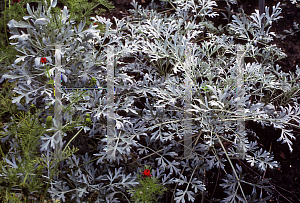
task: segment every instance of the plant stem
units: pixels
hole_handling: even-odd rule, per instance
[[[6,56],[4,56],[4,57],[0,59],[0,62],[4,59],[8,57]],[[5,30],[6,36],[7,34]],[[7,39],[7,36],[6,37]]]
[[[86,91],[83,91],[80,95],[71,102],[67,107],[62,110],[62,112],[66,112],[65,111],[69,109],[67,108],[69,108],[71,104],[76,103],[74,102],[78,101],[78,98],[84,93],[86,93]]]
[[[0,149],[2,157],[4,158],[5,156],[2,150],[2,148],[0,144]]]
[[[75,139],[76,136],[81,132],[84,127],[82,127],[72,139],[68,142],[63,151],[64,152],[68,146],[72,141],[74,139]]]
[[[244,200],[247,202],[247,200],[243,191],[242,187],[240,183],[241,181],[238,176],[232,163],[230,158],[229,157],[225,148],[222,142],[221,141],[219,136],[217,134],[218,140],[229,162],[232,168],[236,178],[238,180],[238,184],[241,190]]]

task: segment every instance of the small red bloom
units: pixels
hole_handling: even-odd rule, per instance
[[[97,23],[94,23],[94,25],[97,25]]]
[[[150,170],[149,169],[145,169],[143,173],[142,171],[143,177],[148,176],[148,177],[152,177],[151,173],[150,175]]]
[[[43,65],[44,64],[47,62],[47,59],[43,57],[42,57],[40,61]]]

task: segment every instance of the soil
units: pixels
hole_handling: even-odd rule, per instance
[[[250,174],[246,177],[250,180],[257,179],[258,173],[266,179],[271,178],[269,185],[271,185],[273,192],[272,198],[266,202],[300,202],[300,163],[299,159],[300,155],[300,141],[299,137],[300,133],[300,129],[293,129],[293,133],[296,139],[293,143],[293,151],[291,154],[287,145],[276,141],[280,136],[281,132],[270,127],[261,128],[261,125],[254,122],[246,122],[246,128],[254,130],[259,138],[258,142],[263,149],[272,152],[274,156],[274,160],[278,161],[280,165],[280,169],[270,169],[268,168],[265,174],[261,174],[254,167],[250,168],[248,162],[237,160],[233,162],[242,165],[243,170]],[[287,54],[286,58],[280,60],[276,63],[281,66],[284,72],[295,72],[297,64],[300,64],[300,31],[293,36],[288,36],[283,40],[274,38],[273,43],[282,49]],[[282,11],[281,16],[284,17],[274,24],[270,30],[278,34],[285,34],[283,30],[288,30],[292,28],[293,22],[297,22],[300,23],[300,8],[298,8],[289,1],[285,1],[286,5],[281,5]],[[207,173],[207,177],[206,184],[208,184],[206,197],[204,202],[212,202],[213,200],[217,202],[221,199],[225,197],[225,195],[220,189],[221,177],[225,175],[221,170],[215,169]],[[129,9],[134,9],[130,4],[132,0],[115,0],[114,3],[115,9],[110,13],[108,12],[102,16],[110,19],[114,23],[112,27],[115,28],[115,21],[113,20],[113,16],[120,19],[130,15]],[[235,10],[239,7],[243,8],[246,14],[250,14],[254,12],[255,9],[258,9],[258,0],[239,0],[237,5],[232,8]],[[266,0],[266,6],[272,7],[278,3],[278,0]],[[148,0],[136,0],[144,8],[152,2]],[[218,18],[213,20],[215,25],[222,24],[224,25],[224,20]],[[227,5],[220,1],[218,3],[221,9]],[[201,195],[197,195],[195,202],[201,202]],[[172,194],[166,194],[165,199],[170,201]],[[246,192],[248,194],[252,192],[252,188],[250,186]],[[262,195],[266,196],[265,191]],[[227,171],[231,171],[229,167]],[[155,3],[160,3],[156,0]]]

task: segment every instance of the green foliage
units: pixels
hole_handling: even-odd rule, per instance
[[[46,122],[46,129],[48,129],[52,127],[53,123],[52,116],[48,116]]]
[[[150,203],[157,202],[157,195],[161,195],[168,189],[164,188],[164,186],[159,184],[159,180],[156,178],[152,176],[153,177],[142,177],[140,176],[142,175],[137,175],[139,186],[134,189],[129,190],[128,192],[133,194],[131,198],[131,201],[142,203]],[[144,168],[144,169],[148,169],[150,170],[149,166],[145,165]],[[140,171],[140,174],[142,173],[141,169]]]
[[[11,91],[9,90],[13,89],[17,81],[11,83],[7,81],[5,81],[4,85],[3,83],[3,88],[1,89],[0,96],[0,119],[4,114],[8,113],[11,115],[15,114],[18,110],[17,109],[17,105],[12,103],[11,101],[11,97],[13,96]],[[2,118],[1,120],[3,121]]]
[[[7,202],[17,203],[21,203],[21,201],[19,195],[16,193],[10,193],[6,192],[5,196],[4,194],[2,194],[2,198],[5,198]]]
[[[36,112],[36,107],[33,103],[31,106],[30,104],[30,112],[31,114],[35,114]]]
[[[78,103],[81,97],[86,96],[88,95],[83,93],[86,93],[86,90],[83,91],[79,94],[78,90],[76,90],[75,95],[72,96],[71,102],[67,107],[63,107],[63,112],[67,111],[70,112],[72,108],[71,108],[72,106],[70,105],[76,104]]]
[[[86,118],[85,123],[86,126],[91,126],[91,124],[92,122],[90,118]]]
[[[70,12],[70,16],[71,20],[72,18],[77,22],[79,22],[85,18],[86,18],[86,25],[90,25],[92,23],[90,19],[88,18],[92,13],[93,15],[93,10],[96,9],[95,12],[98,15],[102,14],[108,11],[110,12],[115,8],[112,2],[110,2],[107,0],[93,0],[90,2],[87,0],[62,0],[63,5],[64,4],[69,8]]]
[[[209,91],[209,88],[206,86],[202,88],[204,91]]]
[[[91,79],[91,83],[90,87],[95,86],[96,85],[96,81],[97,81],[93,76]]]
[[[14,146],[15,154],[19,155],[17,160],[12,161],[16,165],[9,164],[10,156],[0,162],[1,173],[6,174],[0,178],[0,184],[6,183],[8,187],[1,187],[0,191],[3,195],[5,189],[8,188],[8,191],[16,190],[20,188],[25,197],[25,202],[29,194],[32,192],[40,193],[43,188],[44,184],[41,176],[42,168],[38,166],[39,162],[37,156],[38,158],[38,140],[45,131],[38,122],[37,118],[37,114],[33,115],[32,116],[29,110],[25,116],[25,112],[19,116],[14,117],[13,120],[12,125],[9,126],[9,132],[1,133],[1,137],[9,135],[13,136],[15,139],[16,146]]]
[[[8,70],[8,66],[11,65],[16,58],[16,56],[19,52],[11,45],[3,47],[0,44],[0,74],[6,73]],[[3,40],[0,42],[4,43],[5,41]],[[0,35],[4,33],[1,33],[0,31]],[[2,39],[5,39],[5,37],[3,38],[2,36]]]
[[[35,105],[31,105],[29,112],[20,111],[16,110],[17,105],[11,103],[10,96],[11,96],[11,92],[4,97],[0,94],[2,98],[1,105],[2,112],[7,112],[13,116],[12,120],[9,124],[7,132],[0,131],[0,139],[9,135],[13,137],[14,141],[14,154],[18,155],[19,158],[14,161],[9,156],[5,155],[8,150],[7,148],[3,153],[2,147],[10,148],[7,142],[0,146],[1,156],[7,158],[0,161],[0,173],[6,174],[0,178],[0,194],[1,192],[0,200],[3,202],[29,202],[28,196],[36,196],[43,193],[46,195],[47,189],[49,186],[42,177],[43,171],[46,167],[50,172],[50,178],[59,174],[58,166],[59,162],[64,160],[79,150],[75,148],[66,147],[59,157],[54,157],[50,164],[45,162],[45,160],[40,157],[39,146],[39,138],[45,133],[48,128],[52,127],[52,117],[48,115],[46,122],[45,129],[38,118],[38,116],[42,111],[37,109]],[[3,86],[5,89],[14,85],[14,83],[5,82]],[[64,131],[69,130],[74,130],[74,124],[63,129]],[[17,195],[12,191],[17,191],[18,189],[22,192]],[[15,167],[9,163],[15,163]],[[12,111],[11,106],[15,107]]]

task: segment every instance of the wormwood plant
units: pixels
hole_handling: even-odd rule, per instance
[[[115,19],[117,29],[112,29],[110,20],[97,16],[91,19],[96,23],[106,24],[105,33],[99,33],[93,25],[83,32],[84,22],[72,31],[67,8],[55,18],[50,11],[56,5],[56,1],[52,2],[50,8],[41,6],[34,12],[27,6],[28,16],[24,17],[25,21],[31,18],[34,25],[23,22],[10,21],[9,25],[14,34],[13,38],[19,38],[16,49],[22,53],[11,66],[15,69],[2,77],[12,79],[20,78],[14,91],[21,95],[13,98],[13,102],[28,112],[31,103],[49,101],[53,103],[52,89],[46,86],[45,66],[40,64],[41,57],[46,57],[50,68],[49,72],[52,77],[54,69],[52,50],[45,44],[62,43],[68,42],[70,47],[62,48],[62,77],[64,83],[83,87],[94,77],[99,88],[105,85],[108,46],[114,46],[115,93],[115,135],[100,140],[99,135],[105,135],[106,111],[109,107],[104,89],[89,91],[75,104],[70,113],[63,113],[64,122],[70,122],[74,112],[81,116],[89,114],[87,123],[92,125],[84,130],[94,146],[87,152],[74,154],[65,161],[60,162],[60,174],[51,178],[47,192],[54,198],[63,202],[68,201],[85,202],[92,199],[96,202],[130,202],[128,190],[132,189],[138,192],[136,176],[139,172],[137,163],[150,166],[156,169],[152,175],[158,178],[164,186],[168,186],[172,197],[171,202],[194,202],[200,197],[202,202],[208,197],[207,192],[206,172],[216,167],[224,171],[221,184],[217,183],[223,190],[226,197],[218,202],[263,202],[270,198],[268,181],[260,174],[250,181],[246,177],[245,170],[235,163],[236,153],[236,138],[242,140],[246,155],[243,163],[256,168],[261,173],[280,166],[273,158],[272,153],[259,148],[258,143],[247,140],[252,129],[238,129],[236,121],[252,120],[264,126],[271,125],[282,132],[278,141],[286,142],[291,152],[293,135],[290,128],[298,126],[290,122],[300,123],[299,92],[293,91],[300,86],[294,82],[300,78],[300,69],[297,68],[296,74],[284,74],[274,62],[284,57],[284,53],[274,45],[270,44],[275,33],[269,32],[270,26],[279,19],[281,10],[278,4],[261,16],[258,11],[247,17],[243,12],[228,18],[229,23],[223,27],[216,28],[209,19],[219,15],[212,9],[218,5],[213,0],[203,0],[193,1],[179,0],[166,2],[173,8],[174,13],[168,16],[164,11],[157,13],[158,6],[152,2],[145,10],[134,1],[130,11],[133,15],[124,20]],[[237,58],[236,47],[242,41],[244,45],[244,57],[252,57],[256,62],[246,64],[244,71],[244,88],[233,89],[237,78],[236,63]],[[183,137],[185,133],[185,113],[192,113],[192,129],[189,133],[193,138],[192,153],[190,157],[183,158]],[[53,160],[50,154],[56,141],[55,136],[41,136],[42,141],[40,146],[45,164]],[[185,78],[189,78],[193,84],[191,107],[184,107],[186,90]],[[292,90],[294,98],[282,102],[277,98],[271,98],[277,94],[288,95]],[[62,91],[62,102],[70,102],[73,94]],[[69,146],[70,141],[75,145],[78,134],[69,140],[64,140],[64,147]],[[244,112],[237,112],[236,107],[239,102],[244,102]],[[28,29],[28,35],[18,33],[17,27],[24,27]],[[129,74],[134,71],[140,72],[141,79],[134,78]],[[135,57],[135,62],[129,63],[121,62],[127,57]],[[142,97],[146,100],[142,106],[138,107],[135,102]],[[95,51],[93,42],[97,42],[103,51]],[[253,188],[253,192],[245,191],[246,184]],[[24,106],[17,103],[24,97],[26,98]],[[266,99],[265,91],[270,91],[272,96]],[[200,35],[205,35],[205,39],[196,42]],[[116,155],[109,157],[107,151],[113,151]],[[113,147],[106,148],[106,142],[111,142]],[[191,55],[186,54],[187,47],[190,47]],[[59,131],[53,122],[54,127],[48,130]],[[260,197],[256,195],[258,190],[262,191]],[[44,108],[49,110],[49,102]],[[233,172],[226,171],[229,166]],[[266,19],[262,25],[262,17]],[[83,128],[83,124],[75,128]],[[46,174],[48,180],[51,174]]]
[[[4,75],[3,77],[13,79],[19,78],[18,85],[15,89],[27,87],[25,88],[31,92],[25,95],[21,93],[23,90],[17,92],[22,94],[18,98],[14,98],[12,102],[17,104],[21,110],[28,111],[29,103],[33,99],[28,97],[30,93],[36,97],[32,103],[33,104],[38,101],[40,102],[39,98],[43,93],[49,96],[52,103],[44,105],[46,112],[46,116],[52,110],[48,107],[54,102],[51,89],[47,88],[48,83],[46,79],[47,65],[54,66],[51,62],[53,61],[51,57],[52,50],[44,45],[55,43],[64,43],[66,40],[71,47],[64,50],[63,55],[64,55],[62,63],[66,68],[70,63],[71,65],[67,71],[68,78],[62,70],[62,75],[64,82],[70,81],[67,79],[78,78],[82,79],[83,84],[79,81],[75,83],[75,86],[82,86],[87,84],[89,78],[93,78],[90,84],[100,87],[100,83],[95,70],[95,60],[87,52],[94,48],[93,44],[86,42],[90,39],[99,31],[95,30],[96,26],[91,26],[89,30],[82,31],[86,22],[80,23],[78,29],[71,30],[71,26],[72,22],[65,22],[68,18],[68,12],[66,6],[62,14],[57,14],[54,8],[57,1],[51,2],[50,8],[47,8],[47,2],[44,2],[44,8],[40,2],[37,12],[32,11],[27,4],[27,11],[31,15],[23,18],[26,20],[31,19],[34,25],[23,22],[10,21],[9,25],[10,29],[21,42],[24,39],[29,46],[20,44],[15,48],[26,55],[14,61],[13,67],[22,61],[26,61],[26,65],[22,62],[23,69],[18,69],[28,73],[24,84],[23,82],[24,77]],[[48,180],[45,192],[47,192],[48,185],[51,188],[52,196],[56,197],[55,187],[63,187],[64,190],[66,187],[61,184],[56,174],[49,173],[54,168],[53,164],[57,165],[58,163],[63,164],[64,157],[56,157],[50,156],[51,148],[54,148],[55,136],[51,137],[45,134],[41,138],[40,149],[44,156],[42,158],[43,163],[47,164],[48,170],[47,174],[44,174]],[[83,128],[86,133],[86,129],[96,133],[100,128],[94,125],[92,130],[86,126],[79,126],[81,130],[64,146],[64,150],[79,133]],[[85,95],[84,100],[97,101],[100,96],[104,95],[103,91],[94,91],[94,95],[95,99]],[[72,122],[72,118],[75,115],[69,111],[65,111],[64,118],[66,118],[66,122]],[[17,29],[19,27],[23,27],[27,28],[29,34],[24,34],[20,35]],[[62,100],[66,99],[72,103],[72,94],[63,94]],[[87,172],[96,171],[87,161],[85,168],[88,169]],[[78,193],[77,199],[82,196],[83,190],[77,186],[75,189]],[[132,181],[131,175],[128,175],[125,180],[129,181],[129,185],[135,185],[136,183]],[[45,66],[39,62],[42,57],[46,57],[48,64]],[[18,102],[25,96],[27,101],[23,105]],[[51,126],[51,117],[48,116],[47,127]],[[54,67],[49,70],[50,76],[53,76]],[[86,124],[91,125],[91,120],[86,117]],[[109,198],[106,194],[103,194],[106,186],[102,190],[102,196]],[[84,67],[83,71],[78,72],[79,66]],[[55,129],[55,122],[53,127],[50,129],[49,134]],[[98,56],[98,62],[105,54]],[[75,105],[76,110],[83,108]],[[64,202],[66,196],[61,196]],[[41,93],[35,92],[45,89]],[[35,54],[31,55],[26,54],[30,52]],[[79,162],[75,161],[77,168]],[[107,170],[101,170],[104,174]],[[65,108],[69,110],[70,105]],[[62,31],[65,35],[60,35]],[[72,171],[62,171],[63,173]],[[54,178],[59,182],[53,181]],[[36,69],[28,68],[30,66]],[[78,38],[74,37],[78,34]],[[69,42],[73,40],[73,44]],[[85,70],[89,70],[88,74]],[[36,91],[32,92],[33,88]],[[92,122],[95,123],[95,118]],[[72,158],[71,161],[68,165],[72,163]],[[71,177],[65,176],[69,179]],[[90,73],[93,70],[93,74]],[[76,159],[75,155],[73,158]]]
[[[193,175],[198,173],[205,177],[205,171],[210,170],[216,165],[225,170],[225,164],[230,164],[234,173],[224,178],[225,183],[221,185],[228,197],[223,199],[222,202],[239,201],[248,202],[256,198],[255,193],[245,195],[240,182],[253,186],[253,192],[258,188],[268,190],[263,184],[262,178],[256,183],[247,182],[243,180],[242,171],[238,166],[236,171],[231,159],[236,155],[235,151],[236,147],[235,137],[239,135],[244,142],[247,155],[245,160],[252,166],[257,166],[260,172],[265,171],[267,166],[271,168],[279,166],[269,152],[257,148],[257,143],[248,141],[246,130],[236,132],[237,126],[235,122],[244,118],[236,112],[236,104],[240,101],[246,102],[245,119],[259,122],[263,125],[271,125],[282,130],[282,134],[278,141],[284,140],[292,151],[290,138],[294,138],[287,126],[296,126],[281,119],[288,115],[288,122],[295,119],[299,121],[299,107],[294,99],[295,115],[289,103],[287,108],[281,107],[282,113],[276,113],[273,103],[267,105],[256,100],[249,101],[250,95],[254,95],[263,90],[285,89],[291,91],[290,84],[297,86],[293,81],[299,77],[300,73],[297,69],[297,76],[290,74],[289,85],[283,86],[287,74],[279,73],[279,67],[274,68],[274,61],[284,57],[284,53],[275,46],[268,44],[276,33],[269,33],[269,26],[279,18],[280,10],[278,5],[273,7],[273,11],[270,15],[268,7],[264,16],[259,16],[258,11],[249,17],[242,13],[238,16],[234,16],[228,27],[228,31],[232,36],[211,32],[218,29],[208,29],[208,40],[201,42],[201,46],[190,43],[194,37],[202,32],[207,25],[212,26],[205,17],[213,17],[218,14],[212,12],[212,7],[216,5],[214,1],[200,1],[196,4],[189,1],[170,2],[177,11],[174,15],[167,18],[152,10],[143,9],[133,2],[134,9],[132,21],[128,24],[131,32],[130,36],[135,45],[140,45],[138,50],[146,54],[154,61],[165,59],[173,66],[173,72],[178,75],[168,76],[160,80],[153,74],[146,74],[143,81],[138,81],[134,92],[147,97],[143,117],[150,126],[139,133],[146,133],[148,129],[151,134],[147,140],[147,146],[138,145],[138,152],[148,154],[148,150],[154,152],[149,155],[158,156],[155,160],[164,172],[169,169],[168,173],[179,175],[171,181],[165,176],[166,183],[179,183],[187,188],[176,188],[174,201],[179,202],[194,201],[198,189],[205,195],[202,176],[194,179]],[[182,138],[184,126],[182,124],[183,110],[171,108],[179,102],[182,106],[186,88],[183,79],[184,74],[192,80],[196,91],[193,92],[192,108],[184,111],[193,112],[193,130],[190,134],[195,134],[200,131],[205,133],[205,138],[198,136],[193,148],[192,163],[171,161],[164,157],[180,144],[169,144],[177,137]],[[236,71],[235,73],[236,50],[234,45],[236,40],[244,40],[246,49],[243,56],[256,59],[256,63],[245,65],[245,94],[241,97],[237,98],[237,93],[229,87],[235,86]],[[125,132],[134,130],[139,141],[138,129],[144,121],[142,118],[141,123],[123,128]],[[192,51],[189,65],[184,51],[189,44]],[[136,22],[134,18],[141,15],[146,19],[142,22]],[[210,90],[203,93],[201,89],[205,84]],[[224,145],[225,141],[231,143],[230,147],[225,149]],[[153,145],[157,140],[161,142],[160,147]],[[164,154],[156,153],[164,146]],[[265,24],[260,23],[263,17],[267,18]],[[264,97],[263,93],[258,95],[259,101]],[[198,78],[209,78],[199,83]],[[101,22],[105,22],[104,18],[96,17]],[[163,68],[162,64],[158,64],[157,70]],[[258,44],[262,44],[264,48],[258,48]],[[140,62],[142,57],[139,53],[138,59]],[[183,168],[181,174],[179,165]],[[260,201],[265,200],[261,195]],[[192,12],[194,16],[187,16]],[[135,67],[128,65],[128,69]],[[172,153],[173,157],[179,154]],[[196,19],[200,22],[197,26]],[[278,77],[272,76],[273,72]],[[262,58],[258,62],[258,56]],[[259,88],[255,87],[258,83]],[[218,149],[217,144],[221,145]]]
[[[7,72],[7,66],[13,62],[18,52],[16,49],[15,51],[14,45],[9,45],[9,38],[10,30],[6,28],[8,22],[13,19],[19,21],[23,19],[23,17],[26,13],[26,8],[22,7],[28,3],[41,2],[37,0],[23,0],[19,2],[16,2],[5,0],[3,6],[4,10],[1,12],[0,29],[0,35],[1,39],[5,39],[0,42],[0,62],[1,72],[0,70],[1,75]],[[100,0],[97,1],[93,0],[92,2],[82,1],[62,1],[63,5],[71,6],[71,18],[75,19],[76,22],[79,22],[84,17],[88,18],[87,19],[88,26],[91,22],[88,17],[92,14],[93,9],[97,8],[102,6],[103,8],[97,9],[96,12],[99,15],[107,11],[103,7],[110,11],[115,8],[114,7],[111,2]],[[98,26],[96,29],[102,30],[105,29],[102,24],[98,24]],[[82,7],[87,9],[83,16],[82,12]],[[54,12],[60,13],[61,11],[58,7]],[[48,5],[51,0],[47,0]]]
[[[0,46],[0,65],[1,69],[0,71],[1,75],[5,72],[7,67],[5,67],[13,62],[18,52],[15,50],[13,46],[9,44],[9,29],[7,29],[7,24],[10,20],[14,19],[18,21],[23,19],[22,18],[26,13],[26,8],[22,7],[27,3],[34,2],[38,2],[38,0],[22,0],[22,2],[18,2],[14,3],[13,2],[12,0],[3,0],[4,4],[2,5],[3,9],[0,16],[0,36],[2,40],[1,39]]]

